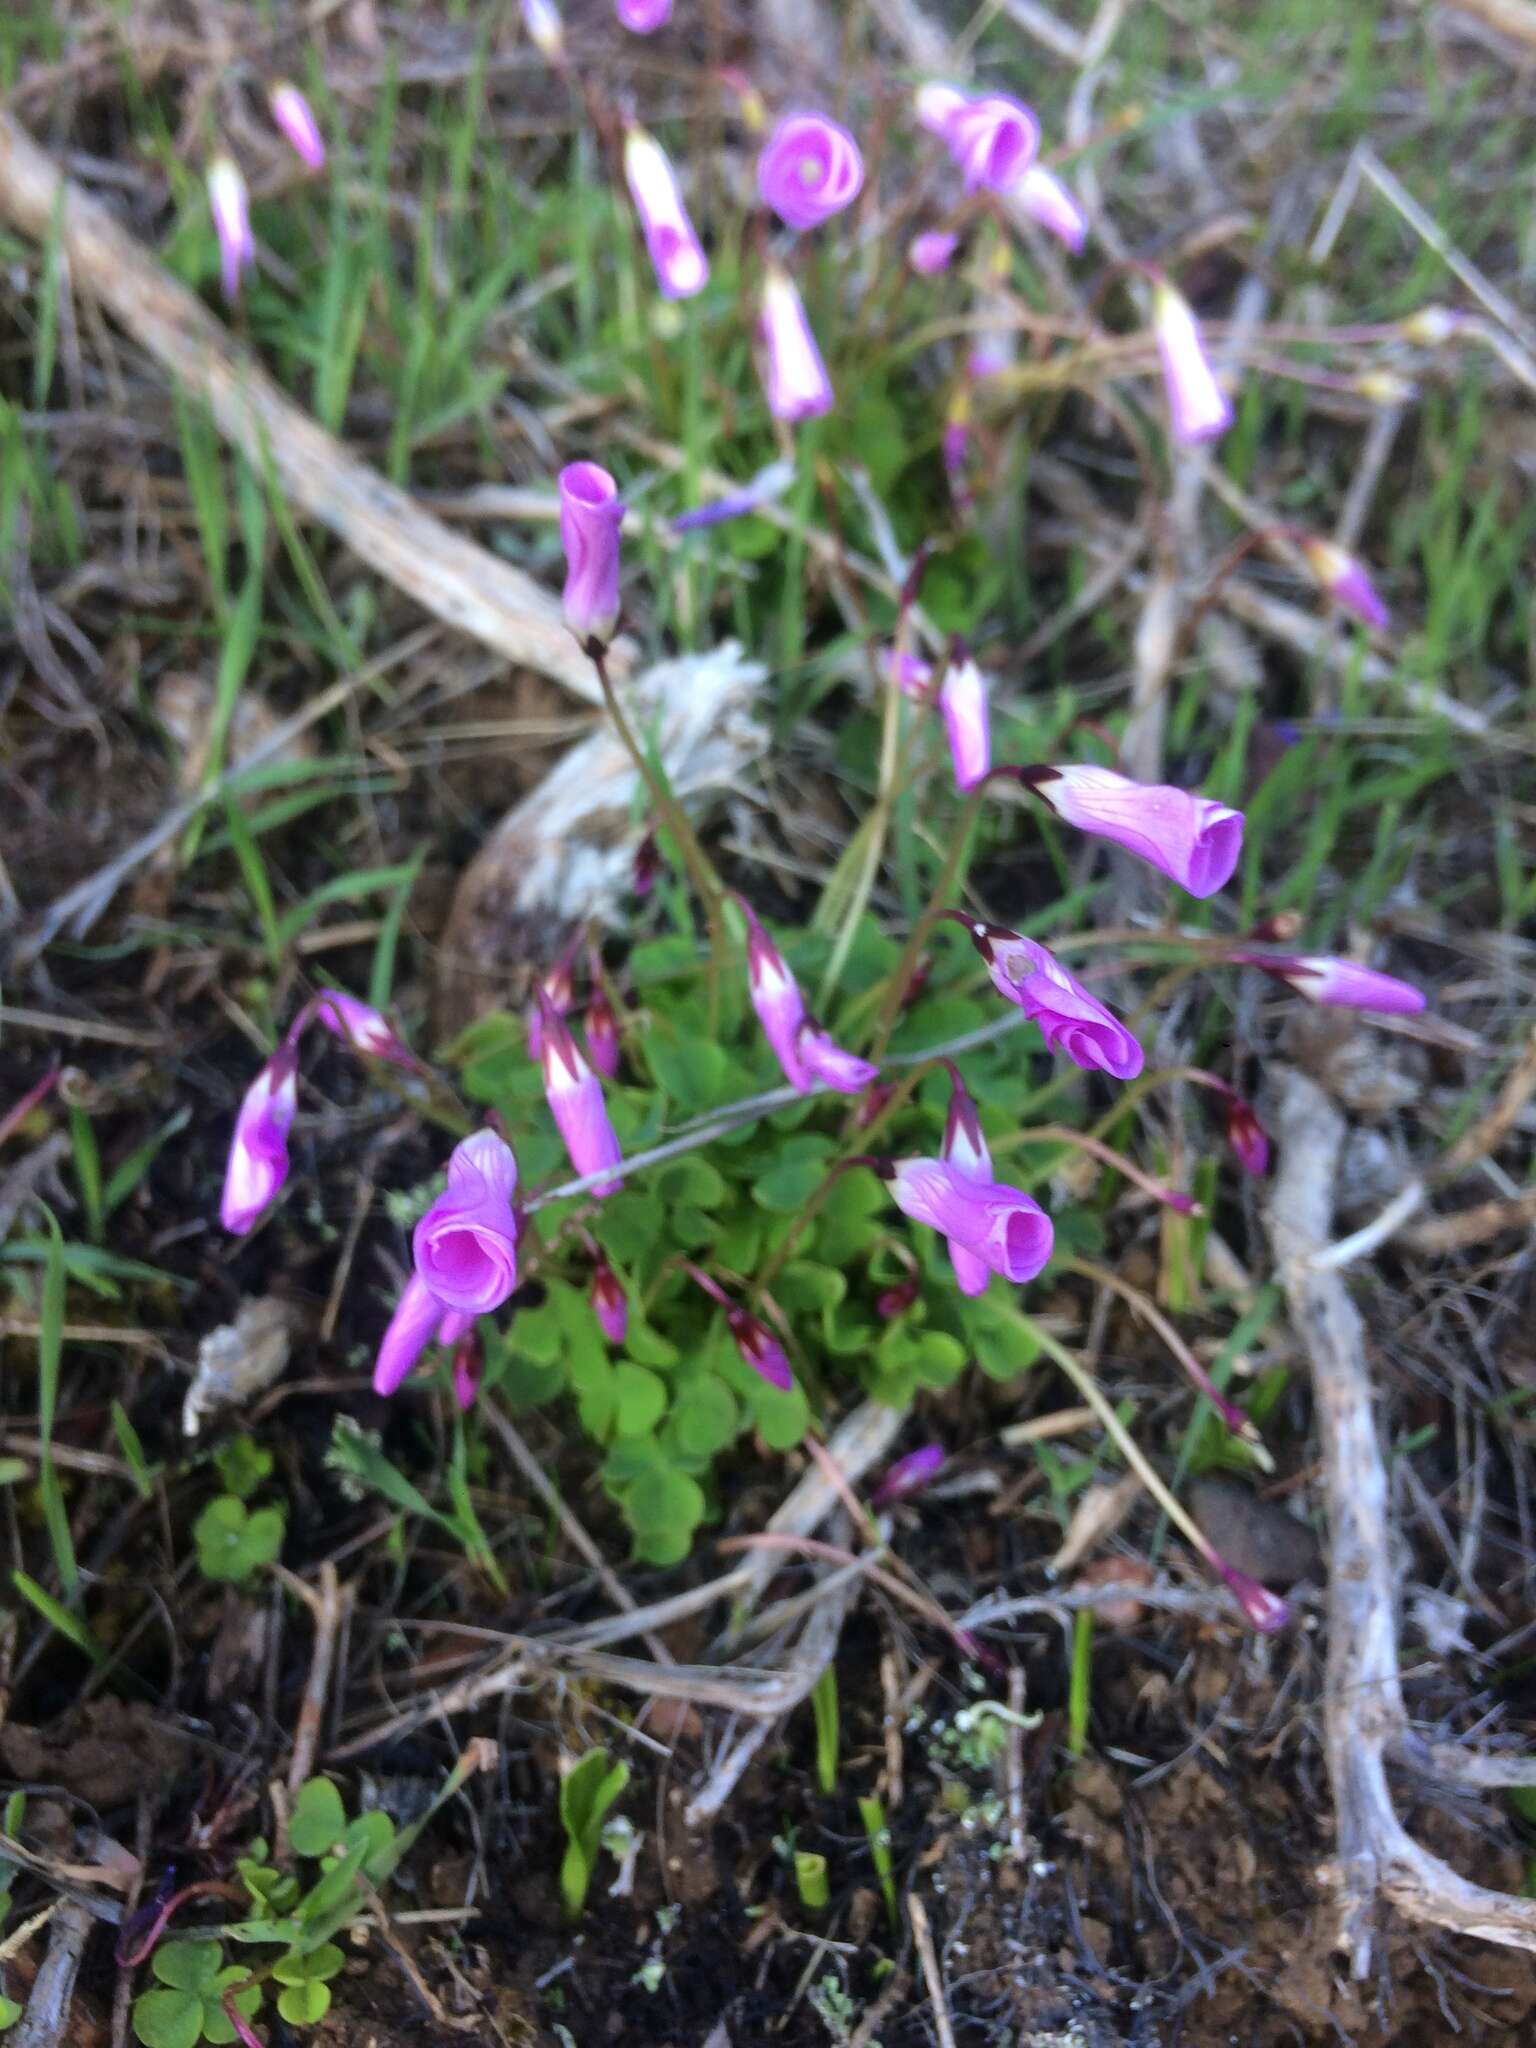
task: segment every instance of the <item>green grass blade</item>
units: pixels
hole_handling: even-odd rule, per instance
[[[46,1205],[40,1205],[48,1228],[40,1306],[38,1358],[38,1405],[40,1452],[40,1494],[55,1565],[64,1588],[72,1600],[79,1591],[79,1577],[70,1526],[52,1450],[62,1354],[65,1301],[65,1259],[63,1238],[56,1218]]]
[[[19,1568],[12,1571],[12,1582],[17,1592],[28,1601],[49,1625],[97,1664],[106,1663],[106,1652],[82,1621],[59,1603],[36,1581]]]

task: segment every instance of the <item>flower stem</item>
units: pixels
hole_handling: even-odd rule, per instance
[[[913,925],[897,965],[890,976],[866,1056],[879,1065],[900,1012],[902,1000],[923,950],[953,891],[965,854],[968,850],[983,799],[984,785],[979,785],[966,796],[949,847],[926,906]]]

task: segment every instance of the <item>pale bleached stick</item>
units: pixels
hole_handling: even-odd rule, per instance
[[[74,287],[102,303],[189,395],[205,403],[220,431],[261,471],[269,465],[291,504],[335,533],[366,563],[430,612],[514,662],[546,674],[589,702],[602,701],[591,666],[563,622],[559,602],[527,575],[448,528],[407,494],[353,455],[282,394],[253,356],[97,201],[68,179],[12,116],[0,109],[0,214],[38,242],[45,242],[57,217]],[[627,671],[630,653],[620,648],[619,668]]]
[[[1336,1855],[1323,1874],[1337,1899],[1337,1945],[1348,1952],[1357,1979],[1371,1968],[1378,1900],[1387,1899],[1406,1916],[1511,1946],[1536,1950],[1536,1902],[1489,1890],[1464,1878],[1413,1840],[1397,1816],[1387,1773],[1388,1757],[1432,1758],[1435,1753],[1413,1738],[1401,1690],[1387,1472],[1379,1442],[1361,1318],[1339,1273],[1316,1265],[1316,1254],[1329,1240],[1345,1126],[1340,1112],[1317,1084],[1296,1070],[1279,1074],[1273,1129],[1281,1159],[1267,1220],[1292,1323],[1309,1357],[1323,1457],[1323,1482],[1329,1529],[1328,1641],[1324,1697],[1325,1744],[1336,1815]],[[1462,1755],[1456,1773],[1465,1782],[1471,1763]]]

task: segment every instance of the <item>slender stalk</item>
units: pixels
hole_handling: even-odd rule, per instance
[[[709,933],[710,953],[708,988],[709,1029],[712,1035],[718,1030],[721,974],[727,945],[723,911],[723,888],[679,801],[653,767],[619,701],[607,670],[606,651],[594,642],[587,647],[613,725],[650,794],[654,807],[673,839],[704,908]]]
[[[924,909],[913,925],[897,965],[890,976],[866,1056],[879,1065],[899,1015],[902,999],[923,949],[949,898],[971,839],[983,799],[984,785],[979,785],[966,796],[948,851]]]

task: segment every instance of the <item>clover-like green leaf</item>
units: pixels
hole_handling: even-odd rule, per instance
[[[321,1857],[341,1840],[346,1828],[346,1817],[339,1791],[329,1779],[318,1777],[307,1780],[299,1789],[289,1823],[289,1843],[296,1854],[311,1857]]]
[[[194,1524],[193,1531],[200,1571],[211,1580],[242,1582],[257,1570],[274,1562],[281,1552],[285,1526],[284,1512],[275,1506],[250,1512],[241,1501],[226,1493],[210,1502]]]
[[[134,2000],[132,2019],[135,2036],[144,2048],[195,2048],[202,2036],[205,2010],[203,1998],[196,1992],[171,1989],[151,1989]]]

